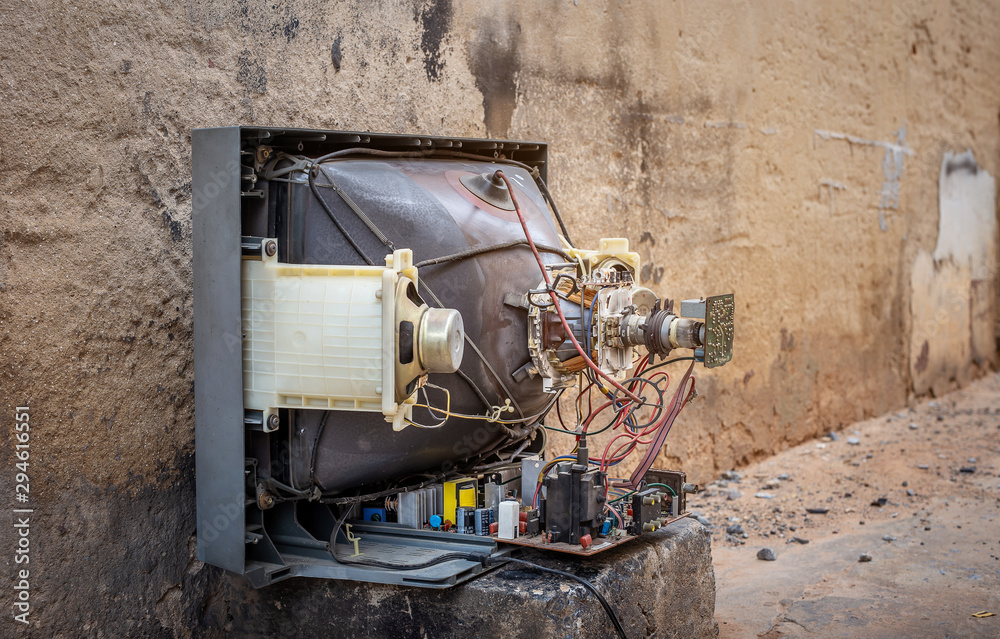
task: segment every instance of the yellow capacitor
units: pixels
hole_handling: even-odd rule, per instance
[[[474,508],[477,506],[477,480],[474,478],[461,478],[444,482],[444,508],[443,517],[454,524],[457,523],[455,510],[459,507]]]

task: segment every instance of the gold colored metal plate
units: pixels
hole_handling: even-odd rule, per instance
[[[705,345],[704,364],[706,368],[712,368],[724,365],[732,359],[734,332],[734,317],[735,307],[734,294],[707,297],[706,302],[705,325],[706,334]]]

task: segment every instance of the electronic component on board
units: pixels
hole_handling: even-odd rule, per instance
[[[519,504],[515,501],[502,501],[498,507],[498,538],[509,540],[516,539],[519,535]]]

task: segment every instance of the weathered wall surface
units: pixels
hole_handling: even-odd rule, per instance
[[[767,454],[823,430],[905,404],[912,392],[940,391],[995,363],[996,211],[977,199],[976,214],[941,217],[945,153],[971,151],[970,188],[982,196],[982,181],[1000,171],[1000,5],[991,1],[904,0],[900,3],[698,2],[327,2],[307,0],[141,3],[83,1],[75,4],[39,1],[0,6],[0,347],[1,503],[13,505],[14,406],[31,405],[32,633],[38,636],[188,636],[226,627],[234,614],[252,615],[232,582],[194,560],[190,129],[236,123],[540,139],[551,143],[551,187],[579,245],[624,233],[647,260],[643,275],[657,292],[676,298],[734,290],[738,303],[737,351],[731,365],[700,377],[701,398],[677,423],[665,463],[684,467],[700,482],[719,469]],[[973,257],[941,245],[940,226],[977,224],[957,236],[987,238]],[[9,508],[0,535],[5,574],[14,575],[14,537]],[[271,605],[267,591],[253,596],[259,606]]]

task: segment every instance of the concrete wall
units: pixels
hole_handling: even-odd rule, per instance
[[[551,143],[551,187],[579,245],[624,233],[647,261],[644,274],[655,291],[675,298],[732,290],[738,299],[736,353],[731,365],[700,377],[701,399],[677,422],[664,464],[685,467],[697,480],[853,420],[903,406],[913,393],[940,392],[996,362],[996,176],[1000,167],[1000,5],[992,1],[903,0],[899,3],[715,2],[323,2],[316,0],[134,2],[10,2],[0,10],[0,313],[1,495],[13,503],[14,406],[31,406],[32,631],[35,636],[186,636],[226,624],[272,602],[266,592],[252,596],[194,559],[190,129],[238,123],[540,139]],[[14,575],[14,529],[4,524],[0,544],[6,574]],[[945,162],[968,150],[975,161]]]

